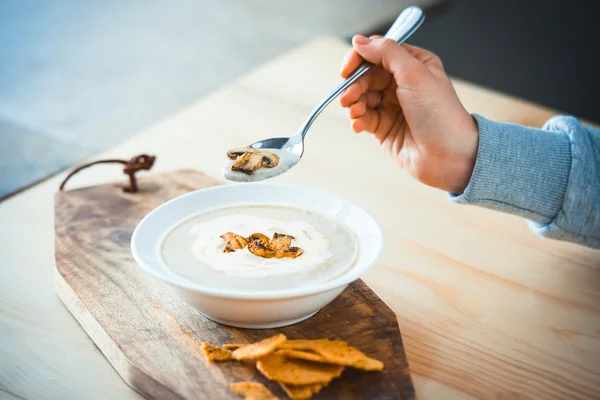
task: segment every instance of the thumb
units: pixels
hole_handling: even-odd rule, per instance
[[[368,38],[357,34],[353,39],[353,46],[356,52],[365,60],[377,65],[381,65],[386,70],[394,75],[396,75],[406,68],[415,67],[419,64],[418,60],[411,55],[407,50],[393,40],[380,37],[372,38]]]

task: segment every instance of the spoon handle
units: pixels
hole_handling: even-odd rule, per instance
[[[422,9],[416,6],[411,6],[402,11],[387,32],[384,37],[395,40],[400,45],[417,30],[424,20],[424,13]],[[312,124],[316,118],[323,110],[329,104],[346,89],[374,66],[373,64],[363,61],[352,74],[352,75],[338,85],[331,94],[316,107],[305,122],[300,131],[303,139]]]

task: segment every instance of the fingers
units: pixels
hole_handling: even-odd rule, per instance
[[[365,131],[373,133],[377,132],[378,127],[381,119],[382,113],[380,110],[374,109],[368,109],[360,118],[352,119],[351,124],[352,129],[355,133],[359,133]]]
[[[353,84],[341,94],[340,99],[340,105],[343,107],[349,107],[356,102],[357,102],[362,94],[362,88],[359,82],[356,82]]]
[[[341,77],[345,79],[349,77],[354,70],[360,65],[363,60],[361,56],[353,49],[350,49],[344,60],[340,73]]]
[[[356,102],[348,108],[349,117],[352,119],[358,118],[364,115],[367,111],[367,109],[373,109],[380,105],[382,101],[383,95],[381,92],[368,92],[362,95],[357,102]]]
[[[362,116],[366,113],[367,109],[367,106],[366,101],[361,98],[362,99],[358,101],[350,107],[348,109],[348,114],[351,120],[352,119],[356,119]]]
[[[358,35],[353,38],[353,48],[362,58],[376,65],[380,65],[386,70],[395,76],[401,73],[405,70],[410,70],[423,65],[404,47],[399,45],[394,41],[390,39],[380,38],[368,38]]]
[[[424,49],[406,44],[401,45],[414,57],[420,62],[424,65],[428,67],[433,74],[438,77],[445,76],[445,71],[441,59],[435,54],[431,52]]]
[[[349,107],[359,99],[361,95],[370,91],[383,91],[391,84],[392,78],[390,74],[382,68],[374,67],[346,90],[340,97],[340,104],[344,107]]]
[[[442,68],[442,63],[440,58],[435,54],[429,51],[419,47],[410,45],[405,43],[401,45],[411,54],[411,55],[424,64],[428,65],[430,64],[435,65]]]
[[[354,70],[363,62],[363,58],[353,49],[350,49],[345,57],[340,71],[341,77],[345,79],[349,77]],[[370,37],[372,39],[382,37],[375,35]]]
[[[351,120],[351,129],[356,133],[360,133],[364,131],[365,129],[365,123],[364,118],[361,118],[357,119]]]
[[[382,104],[384,96],[383,92],[379,92],[373,91],[375,92],[368,92],[364,95],[366,102],[366,107],[369,108],[375,108]]]
[[[381,144],[389,134],[400,134],[399,128],[405,120],[401,109],[367,109],[367,111],[363,116],[351,120],[351,127],[354,132],[359,133],[363,131],[369,132],[373,134]],[[402,137],[399,143],[402,143],[403,139],[403,134]]]

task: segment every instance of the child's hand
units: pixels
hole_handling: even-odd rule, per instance
[[[421,182],[456,194],[462,193],[469,182],[476,159],[478,143],[478,128],[475,121],[462,105],[437,56],[420,48],[406,45],[401,46],[391,40],[375,37],[370,39],[357,35],[353,41],[353,48],[345,59],[341,72],[342,77],[347,78],[363,59],[377,65],[352,85],[341,95],[340,104],[348,109],[353,131],[358,132],[365,131],[372,132],[381,145],[397,162],[404,169]]]

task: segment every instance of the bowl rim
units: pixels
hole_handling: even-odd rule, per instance
[[[242,183],[224,184],[198,189],[169,200],[155,208],[143,217],[136,226],[132,235],[130,245],[133,257],[139,267],[157,279],[178,288],[183,289],[210,296],[238,299],[246,299],[265,300],[272,299],[302,297],[324,292],[349,284],[358,279],[376,265],[381,256],[384,246],[384,238],[383,231],[379,223],[367,210],[340,196],[323,190],[300,185],[252,182],[250,183]],[[194,196],[199,192],[205,193],[218,190],[222,190],[234,186],[268,186],[282,188],[306,189],[348,204],[364,213],[372,221],[378,240],[378,247],[374,256],[360,269],[353,267],[346,273],[333,280],[317,284],[285,289],[258,291],[245,291],[213,288],[198,284],[185,279],[168,276],[146,265],[141,256],[134,245],[141,225],[161,209],[171,203],[186,197]],[[259,204],[250,202],[239,203],[234,206],[253,205]]]

